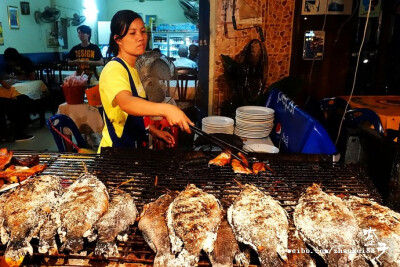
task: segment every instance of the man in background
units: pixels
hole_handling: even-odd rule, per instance
[[[198,51],[199,49],[197,45],[195,44],[191,44],[189,47],[189,54],[188,58],[193,61],[197,63],[195,64],[198,64]]]
[[[188,54],[188,47],[185,45],[181,45],[179,48],[178,53],[179,57],[175,62],[174,60],[174,65],[178,68],[190,68],[197,69],[197,63],[187,58]]]
[[[98,80],[98,76],[96,72],[96,66],[100,66],[104,65],[104,60],[100,50],[98,46],[94,44],[90,43],[91,35],[91,27],[84,25],[82,25],[77,28],[78,36],[81,41],[81,43],[73,47],[70,51],[68,55],[68,64],[74,66],[78,66],[77,75],[84,73],[89,76],[88,81],[90,81],[90,78],[94,75]]]

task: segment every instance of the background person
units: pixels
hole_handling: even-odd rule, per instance
[[[178,68],[190,68],[197,69],[197,63],[187,58],[188,54],[188,47],[185,45],[181,45],[179,48],[178,53],[179,57],[175,62],[174,60],[174,65]]]
[[[26,133],[25,131],[30,122],[30,117],[29,112],[32,107],[32,101],[27,95],[20,95],[14,98],[0,98],[0,128],[1,126],[0,135],[3,140],[12,139],[10,140],[19,141],[30,140],[35,137]],[[35,70],[32,61],[28,58],[22,55],[14,48],[8,47],[4,53],[4,60],[6,64],[0,82],[3,88],[10,89],[15,80],[35,80]],[[7,120],[11,123],[8,129]]]
[[[168,146],[173,146],[175,143],[173,136],[168,132],[157,129],[151,125],[146,124],[143,116],[164,116],[170,125],[176,125],[190,134],[189,124],[193,124],[183,112],[178,107],[165,103],[156,103],[147,101],[144,89],[135,66],[136,61],[139,56],[145,53],[148,36],[146,30],[143,20],[137,13],[130,10],[120,10],[112,18],[110,27],[111,31],[110,37],[108,54],[117,55],[114,59],[107,63],[103,70],[100,78],[99,89],[104,111],[105,126],[102,133],[102,139],[100,145],[99,150],[104,147],[119,147],[130,148],[141,147],[143,143],[147,141],[147,125],[150,134],[166,142]]]
[[[100,66],[104,65],[104,60],[99,47],[97,45],[90,43],[91,35],[91,27],[84,25],[82,25],[77,28],[78,36],[81,41],[81,43],[73,47],[70,51],[68,55],[68,65],[78,66],[77,75],[81,75],[83,72],[89,76],[88,80],[89,82],[92,75],[98,78],[96,71],[96,66]]]
[[[6,63],[4,71],[5,73],[4,78],[10,78],[20,80],[35,80],[36,78],[34,65],[30,59],[20,54],[15,48],[9,47],[4,52],[4,59]]]
[[[195,44],[191,44],[189,47],[189,54],[188,58],[193,61],[198,65],[198,51],[199,49],[197,45]]]

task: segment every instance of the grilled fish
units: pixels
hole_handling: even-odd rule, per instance
[[[294,222],[296,227],[304,241],[310,245],[314,250],[318,254],[322,257],[329,266],[354,266],[357,253],[334,253],[347,250],[351,251],[359,248],[358,243],[358,238],[359,228],[356,220],[351,211],[349,210],[341,199],[333,195],[329,195],[322,191],[318,185],[314,184],[313,186],[308,187],[306,191],[300,198],[293,215]]]
[[[62,245],[61,250],[68,250],[76,253],[83,248],[83,237],[87,237],[91,232],[93,226],[106,211],[107,211],[109,203],[109,198],[107,190],[104,184],[93,175],[89,174],[83,174],[70,186],[67,189],[61,198],[58,209],[59,223],[58,232]]]
[[[24,256],[28,253],[32,255],[33,251],[32,247],[29,243],[33,237],[37,236],[40,229],[49,216],[52,209],[61,194],[62,190],[59,177],[46,175],[33,178],[18,188],[10,194],[4,207],[4,226],[10,236],[8,245],[5,254],[6,261],[9,265],[18,266],[23,260]]]
[[[258,174],[260,172],[266,172],[266,167],[265,163],[261,162],[254,162],[252,166],[252,170],[254,174]]]
[[[279,202],[273,199],[272,197],[265,194],[253,185],[245,184],[240,194],[229,208],[227,214],[229,223],[232,227],[234,233],[237,240],[252,247],[258,254],[260,260],[261,266],[278,266],[282,265],[282,261],[280,260],[279,256],[285,261],[287,260],[288,226],[289,228],[286,211],[280,206]]]
[[[210,160],[208,164],[211,165],[224,166],[230,162],[231,158],[231,153],[227,151],[224,151],[215,158],[211,160]]]
[[[154,261],[154,267],[173,266],[173,262],[175,258],[171,251],[171,247],[166,220],[166,212],[169,206],[179,193],[172,191],[168,193],[161,196],[154,202],[145,205],[142,212],[138,225],[139,230],[141,231],[144,238],[151,248],[156,254]]]
[[[209,257],[212,266],[217,267],[226,267],[233,266],[234,259],[239,266],[249,266],[249,261],[244,254],[240,251],[239,246],[236,240],[232,230],[225,216],[224,216],[219,227],[217,234],[217,238],[214,244],[214,248]]]
[[[253,172],[250,169],[242,165],[239,160],[235,159],[233,159],[231,163],[234,173],[250,174]]]
[[[129,194],[119,189],[114,189],[109,192],[110,196],[110,203],[107,212],[96,223],[94,228],[97,229],[98,237],[95,252],[96,255],[103,255],[107,258],[113,256],[119,256],[118,250],[114,239],[120,234],[126,233],[129,229],[129,227],[135,223],[137,213],[137,209],[133,199]],[[127,236],[121,235],[120,240],[126,242]]]
[[[349,196],[351,197],[344,199],[347,206],[353,213],[362,233],[362,239],[361,243],[366,251],[369,248],[370,252],[363,255],[375,265],[392,266],[400,266],[400,214],[395,212],[390,209],[370,200],[353,196]]]
[[[167,223],[172,249],[172,253],[178,254],[174,266],[196,266],[198,262],[200,253],[202,249],[208,254],[212,252],[217,235],[218,228],[220,224],[222,215],[222,209],[220,203],[214,196],[204,192],[193,185],[188,185],[186,189],[180,193],[170,205],[167,211]]]

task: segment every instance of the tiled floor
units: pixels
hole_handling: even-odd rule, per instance
[[[4,147],[10,150],[27,150],[44,151],[57,152],[58,150],[52,135],[47,127],[45,126],[42,128],[39,127],[39,121],[37,118],[28,128],[26,132],[36,137],[31,140],[14,142],[0,142],[0,147]],[[50,113],[46,113],[46,119],[53,115]],[[35,119],[35,116],[30,118]]]

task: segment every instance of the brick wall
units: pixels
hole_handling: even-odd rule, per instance
[[[289,75],[290,60],[293,23],[293,16],[295,0],[245,0],[246,3],[257,8],[261,6],[262,21],[262,25],[266,39],[265,44],[268,55],[268,71],[267,86]],[[229,92],[225,77],[220,55],[223,54],[230,56],[234,59],[250,40],[259,38],[256,29],[240,31],[235,31],[230,21],[231,11],[226,12],[226,8],[232,1],[230,0],[217,1],[215,49],[215,55],[214,62],[209,62],[214,65],[214,69],[213,114],[219,114],[221,105]],[[251,26],[253,25],[238,25],[240,27]]]

